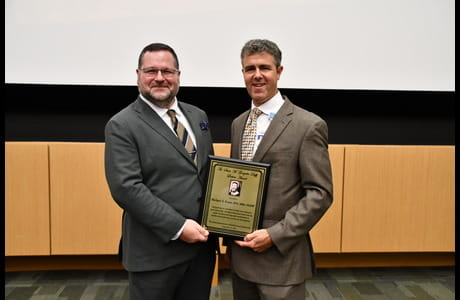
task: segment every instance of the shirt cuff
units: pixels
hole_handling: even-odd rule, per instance
[[[171,240],[177,240],[182,233],[184,229],[185,225],[185,221],[184,223],[177,233],[175,235]]]

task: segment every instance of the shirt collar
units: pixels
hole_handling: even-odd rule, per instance
[[[271,113],[276,114],[283,104],[284,100],[281,95],[280,91],[279,90],[271,99],[265,102],[261,105],[256,108],[260,109],[265,115],[270,115]],[[255,106],[252,101],[251,108],[252,109],[256,107],[257,106]]]
[[[139,94],[140,98],[150,106],[160,117],[164,117],[167,113],[168,110],[170,109],[175,110],[176,114],[177,115],[181,115],[181,112],[179,108],[178,107],[177,98],[174,98],[174,101],[170,108],[168,109],[162,108],[156,105],[149,101],[141,94]]]

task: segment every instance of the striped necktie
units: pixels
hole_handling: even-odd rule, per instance
[[[255,107],[250,114],[243,133],[242,143],[241,156],[243,160],[252,160],[255,141],[256,137],[257,121],[258,116],[264,112]]]
[[[197,162],[196,149],[191,138],[182,123],[177,120],[176,116],[176,112],[173,110],[168,110],[167,113],[170,117],[173,128],[182,144],[183,144],[186,150],[196,165],[197,165]]]

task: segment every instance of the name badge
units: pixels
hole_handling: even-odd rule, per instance
[[[257,132],[256,137],[256,142],[260,142],[260,140],[264,137],[265,131],[261,132]]]

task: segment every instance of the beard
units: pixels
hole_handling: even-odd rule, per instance
[[[174,92],[170,89],[161,89],[161,91],[155,91],[155,88],[151,88],[147,89],[144,89],[140,91],[143,97],[149,101],[157,106],[164,108],[169,108],[170,105],[173,101],[177,93],[172,93]]]

